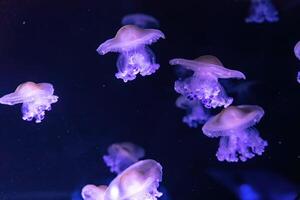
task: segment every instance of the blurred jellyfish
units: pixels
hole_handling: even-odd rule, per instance
[[[267,142],[260,138],[259,133],[253,126],[260,121],[264,114],[264,110],[260,106],[246,105],[242,105],[238,106],[231,106],[222,110],[219,114],[209,119],[204,125],[202,129],[204,134],[210,137],[220,137],[220,145],[218,151],[216,155],[219,161],[238,162],[239,160],[244,161],[253,158],[255,154],[260,155],[264,152],[264,148],[267,146]]]
[[[106,192],[107,186],[103,185],[99,186],[92,185],[90,184],[85,186],[84,186],[81,192],[81,195],[84,200],[104,200],[105,190]]]
[[[251,0],[250,15],[245,19],[246,23],[255,23],[272,22],[276,22],[279,20],[278,16],[278,12],[272,3],[271,0]]]
[[[144,149],[134,144],[126,142],[122,143],[112,144],[108,149],[108,155],[103,156],[103,159],[107,166],[110,167],[110,171],[118,174],[120,173],[131,165],[138,161],[140,159],[145,155]]]
[[[300,41],[298,41],[294,48],[294,52],[296,57],[300,60]],[[297,74],[297,80],[299,84],[300,82],[300,70]]]
[[[246,77],[242,72],[225,68],[217,57],[209,55],[201,56],[194,60],[190,60],[178,58],[170,60],[170,65],[181,65],[185,68],[194,72],[192,76],[175,82],[175,90],[182,95],[191,100],[197,99],[202,101],[203,105],[207,108],[214,108],[223,106],[228,107],[232,103],[233,99],[230,97],[228,97],[223,87],[218,81],[219,78],[224,79],[232,78],[241,79],[245,79]]]
[[[164,34],[160,30],[152,29],[143,29],[138,27],[134,25],[127,25],[120,28],[115,37],[106,41],[99,46],[97,50],[99,54],[103,55],[109,52],[116,52],[120,53],[117,63],[118,72],[115,74],[116,78],[121,79],[125,82],[135,79],[137,74],[144,76],[150,75],[159,69],[160,65],[156,63],[154,54],[151,49],[146,46],[155,42],[161,38],[165,38]]]
[[[6,95],[0,98],[0,104],[13,105],[22,103],[23,120],[30,121],[34,118],[36,123],[40,123],[44,118],[46,109],[47,111],[51,110],[51,104],[57,102],[58,98],[57,96],[53,95],[54,91],[52,84],[46,83],[39,83],[37,84],[33,82],[27,82],[20,84],[14,92]]]
[[[163,195],[157,189],[159,184],[162,180],[162,169],[161,165],[157,162],[153,160],[142,160],[132,165],[121,173],[112,181],[106,191],[104,196],[104,200],[155,200]]]
[[[187,113],[186,116],[183,117],[183,122],[187,124],[189,127],[196,128],[200,125],[204,124],[208,119],[209,117],[208,109],[204,108],[202,104],[199,100],[193,99],[195,100],[189,100],[183,96],[179,96],[177,100],[176,101],[176,106],[179,108],[185,109]]]
[[[134,14],[130,14],[123,17],[122,21],[122,25],[133,25],[137,26],[141,28],[157,28],[159,27],[159,23],[157,19],[156,19],[152,16],[140,13],[136,13]]]

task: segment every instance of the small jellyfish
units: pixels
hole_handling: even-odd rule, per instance
[[[153,160],[142,160],[132,165],[116,177],[110,184],[106,191],[104,196],[104,200],[157,200],[157,198],[161,197],[162,193],[157,190],[159,184],[162,180],[162,169],[161,165],[157,162]]]
[[[294,52],[296,57],[300,60],[300,41],[298,41],[294,48]],[[297,80],[299,84],[300,82],[300,70],[297,74]]]
[[[225,68],[217,57],[209,55],[201,56],[194,60],[190,60],[178,58],[170,60],[170,65],[180,65],[189,70],[192,70],[193,72],[192,76],[186,78],[181,80],[180,79],[175,82],[175,90],[182,95],[191,100],[197,99],[201,101],[206,108],[227,107],[233,102],[233,98],[227,96],[226,92],[222,86],[218,81],[219,78],[224,79],[232,78],[241,79],[245,79],[246,77],[242,72]]]
[[[0,104],[13,105],[22,103],[23,120],[30,121],[34,118],[36,123],[40,123],[44,118],[46,109],[47,111],[51,111],[51,104],[57,102],[58,98],[57,96],[53,95],[54,91],[52,84],[46,83],[39,83],[37,84],[33,82],[26,82],[19,85],[15,91],[15,92],[8,94],[0,98]]]
[[[189,127],[193,128],[197,128],[198,126],[203,124],[208,120],[209,116],[208,109],[204,108],[202,104],[199,100],[193,99],[195,100],[189,100],[183,96],[179,96],[177,100],[176,101],[176,106],[179,108],[185,109],[187,113],[186,116],[183,117],[183,122],[187,124]]]
[[[106,192],[107,186],[103,185],[99,186],[95,186],[95,185],[90,184],[85,186],[84,186],[81,192],[81,195],[84,200],[104,200],[105,190]]]
[[[250,12],[249,16],[245,19],[246,23],[255,23],[272,22],[276,22],[279,20],[278,16],[278,12],[272,3],[271,0],[251,0]]]
[[[216,155],[219,161],[238,162],[239,160],[244,161],[253,158],[255,154],[260,155],[264,152],[264,148],[267,146],[267,142],[260,138],[259,133],[253,126],[260,121],[264,114],[264,111],[261,107],[252,105],[242,105],[238,106],[231,106],[222,110],[219,114],[209,119],[204,125],[202,129],[204,134],[210,137],[220,137],[220,145],[218,151]]]
[[[160,30],[152,29],[143,29],[138,27],[134,25],[126,25],[119,29],[115,37],[106,41],[99,46],[97,50],[99,54],[103,55],[109,52],[116,52],[120,53],[118,58],[117,63],[118,72],[115,74],[116,78],[121,79],[125,82],[130,81],[135,79],[137,74],[144,76],[150,75],[159,69],[160,65],[156,63],[154,54],[151,49],[146,46],[155,42],[161,38],[165,38],[164,34]]]
[[[118,174],[120,173],[143,157],[144,157],[145,154],[144,149],[134,144],[126,142],[122,143],[112,144],[108,149],[108,155],[103,156],[103,159],[107,166],[110,167],[110,171]]]
[[[130,14],[123,17],[122,21],[122,25],[133,25],[137,26],[141,28],[157,28],[159,27],[159,23],[157,19],[156,19],[152,16],[140,13],[136,13],[134,14]]]

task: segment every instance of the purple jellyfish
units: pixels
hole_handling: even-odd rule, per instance
[[[85,186],[84,186],[81,192],[81,195],[84,200],[104,200],[105,190],[106,192],[107,186],[103,185],[99,186],[92,185],[90,184]]]
[[[122,21],[122,25],[133,25],[137,26],[141,28],[157,28],[159,27],[159,23],[157,19],[156,19],[152,16],[140,13],[136,13],[134,14],[130,14],[123,17]]]
[[[250,15],[245,19],[246,23],[255,23],[272,22],[276,22],[279,20],[278,16],[278,12],[272,3],[271,0],[251,0]]]
[[[152,29],[143,29],[138,27],[134,25],[127,25],[120,28],[115,37],[106,41],[99,46],[97,50],[99,54],[103,55],[109,52],[116,52],[120,53],[117,63],[118,72],[115,74],[116,78],[121,79],[125,82],[135,79],[137,74],[144,76],[150,75],[159,69],[160,65],[155,62],[155,56],[151,49],[146,46],[155,42],[161,38],[165,38],[164,34],[160,30]]]
[[[300,60],[300,41],[298,41],[294,48],[294,52],[296,57]],[[297,74],[297,80],[299,84],[300,82],[300,70]]]
[[[30,121],[34,118],[36,123],[40,123],[44,118],[46,109],[47,111],[51,110],[51,104],[57,102],[58,98],[57,96],[53,95],[54,91],[52,84],[46,83],[39,83],[37,84],[33,82],[27,82],[20,84],[14,92],[6,95],[0,98],[0,104],[13,105],[22,103],[23,120]]]
[[[185,109],[187,113],[186,116],[183,117],[183,122],[187,124],[189,127],[193,128],[197,128],[198,126],[203,124],[208,120],[209,116],[208,109],[204,108],[201,102],[195,99],[193,100],[189,100],[183,96],[179,96],[177,100],[176,101],[176,106],[179,108]]]
[[[219,161],[238,162],[239,160],[244,161],[253,158],[256,154],[260,155],[264,152],[264,148],[267,146],[267,142],[260,138],[259,133],[253,126],[260,121],[264,114],[264,111],[261,107],[252,105],[242,105],[238,106],[231,106],[224,109],[217,115],[209,119],[204,125],[202,129],[204,134],[210,137],[220,137],[220,145],[218,151],[216,155]]]
[[[112,144],[108,149],[108,155],[103,156],[103,159],[107,166],[110,167],[110,171],[118,174],[120,173],[143,157],[144,157],[145,154],[144,149],[134,144],[126,142],[122,143]]]
[[[142,160],[132,165],[125,170],[114,179],[110,184],[106,191],[104,196],[104,200],[157,200],[157,198],[161,197],[162,193],[157,190],[159,184],[162,180],[162,169],[161,165],[157,162],[153,160]]]
[[[175,81],[175,90],[182,95],[191,100],[197,99],[201,101],[206,108],[214,108],[223,106],[227,107],[233,102],[233,98],[227,96],[226,92],[222,86],[218,81],[219,78],[224,79],[232,78],[241,79],[245,79],[246,77],[242,72],[225,68],[217,57],[209,55],[201,56],[194,60],[190,60],[178,58],[170,60],[170,65],[180,65],[189,70],[193,70],[193,75],[185,79]]]

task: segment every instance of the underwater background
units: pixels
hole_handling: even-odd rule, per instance
[[[235,199],[278,199],[295,199],[299,193],[300,177],[300,137],[299,132],[300,86],[296,79],[297,72],[300,68],[300,62],[295,56],[293,50],[295,45],[300,39],[300,0],[272,0],[279,13],[279,21],[275,23],[249,24],[244,20],[248,13],[250,1],[242,0],[192,0],[180,1],[158,0],[76,0],[70,1],[0,0],[0,89],[1,95],[11,92],[21,83],[28,81],[52,83],[59,99],[42,123],[26,122],[21,119],[20,106],[0,106],[0,200],[62,200],[66,199],[79,200],[82,187],[87,184],[107,184],[115,177],[105,165],[102,158],[110,144],[127,141],[145,148],[145,157],[158,161],[163,166],[163,180],[160,185],[164,194],[160,199],[168,200]],[[248,84],[235,90],[229,89],[244,82],[236,79],[227,84],[228,92],[234,99],[233,105],[248,104],[259,105],[265,109],[265,115],[257,126],[261,135],[269,143],[263,155],[254,157],[246,162],[231,163],[218,161],[215,155],[218,144],[218,140],[204,136],[200,128],[190,128],[181,121],[185,112],[174,105],[178,95],[173,88],[179,72],[176,67],[169,65],[169,60],[176,57],[193,59],[206,54],[216,55],[225,66],[242,71],[247,77]],[[125,15],[138,12],[151,15],[158,19],[166,38],[152,45],[160,69],[154,74],[125,83],[121,80],[115,78],[117,54],[99,55],[96,50],[100,43],[113,36],[121,26],[121,20]],[[263,197],[254,196],[253,188]]]

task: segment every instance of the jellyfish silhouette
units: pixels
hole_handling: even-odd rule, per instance
[[[242,72],[225,68],[217,57],[209,55],[201,56],[194,60],[190,60],[178,58],[170,60],[170,65],[180,65],[189,70],[193,70],[193,75],[182,80],[178,79],[175,83],[175,90],[182,95],[191,100],[197,99],[202,101],[203,104],[206,108],[227,107],[233,102],[233,98],[227,96],[226,92],[222,86],[218,81],[219,78],[224,79],[232,78],[239,79],[245,79],[246,77]]]
[[[144,149],[134,144],[126,142],[122,143],[120,143],[112,144],[108,149],[108,155],[103,156],[103,159],[107,166],[110,167],[110,171],[118,174],[120,173],[131,165],[138,161],[140,159],[145,155]]]
[[[255,23],[272,22],[276,22],[280,19],[278,17],[278,12],[272,3],[272,1],[270,0],[251,0],[250,12],[248,17],[244,20],[248,23]]]
[[[118,72],[115,74],[116,78],[121,79],[125,82],[130,81],[135,79],[137,74],[144,76],[150,75],[159,69],[160,65],[156,63],[154,54],[151,49],[146,46],[155,42],[161,38],[165,38],[164,34],[160,30],[152,29],[143,29],[138,27],[134,25],[126,25],[119,29],[115,37],[104,42],[98,47],[97,51],[101,56],[109,52],[116,52],[120,53],[117,63]]]
[[[105,190],[106,192],[107,186],[103,185],[99,186],[95,186],[95,185],[90,184],[85,186],[84,186],[81,192],[81,195],[84,200],[104,200]]]
[[[300,41],[298,41],[294,48],[294,52],[296,57],[300,60]],[[297,76],[297,80],[299,84],[300,82],[300,71],[298,71]]]
[[[261,107],[252,105],[242,105],[238,106],[231,106],[222,110],[221,112],[207,121],[202,128],[204,134],[209,137],[220,137],[220,145],[216,155],[219,161],[238,162],[239,160],[244,161],[253,158],[255,154],[260,155],[264,152],[264,148],[267,146],[267,142],[260,138],[259,133],[253,126],[260,121],[264,114],[264,111]]]
[[[200,125],[204,124],[208,119],[210,115],[208,109],[204,108],[204,107],[200,101],[195,99],[193,100],[189,100],[183,96],[179,96],[177,100],[176,101],[176,106],[179,108],[185,109],[187,114],[184,116],[182,121],[188,125],[189,127],[196,128]]]
[[[33,82],[27,82],[20,84],[14,92],[6,95],[0,98],[0,103],[7,105],[13,105],[17,104],[22,103],[23,120],[30,121],[34,118],[36,123],[40,123],[44,118],[46,109],[47,111],[51,110],[51,104],[57,102],[58,98],[57,96],[53,95],[54,91],[52,84],[46,83],[39,83],[37,84]]]
[[[122,21],[122,25],[133,25],[137,26],[141,28],[157,28],[159,27],[159,23],[157,19],[156,19],[152,16],[141,13],[133,13],[135,14],[130,14],[123,17]]]

